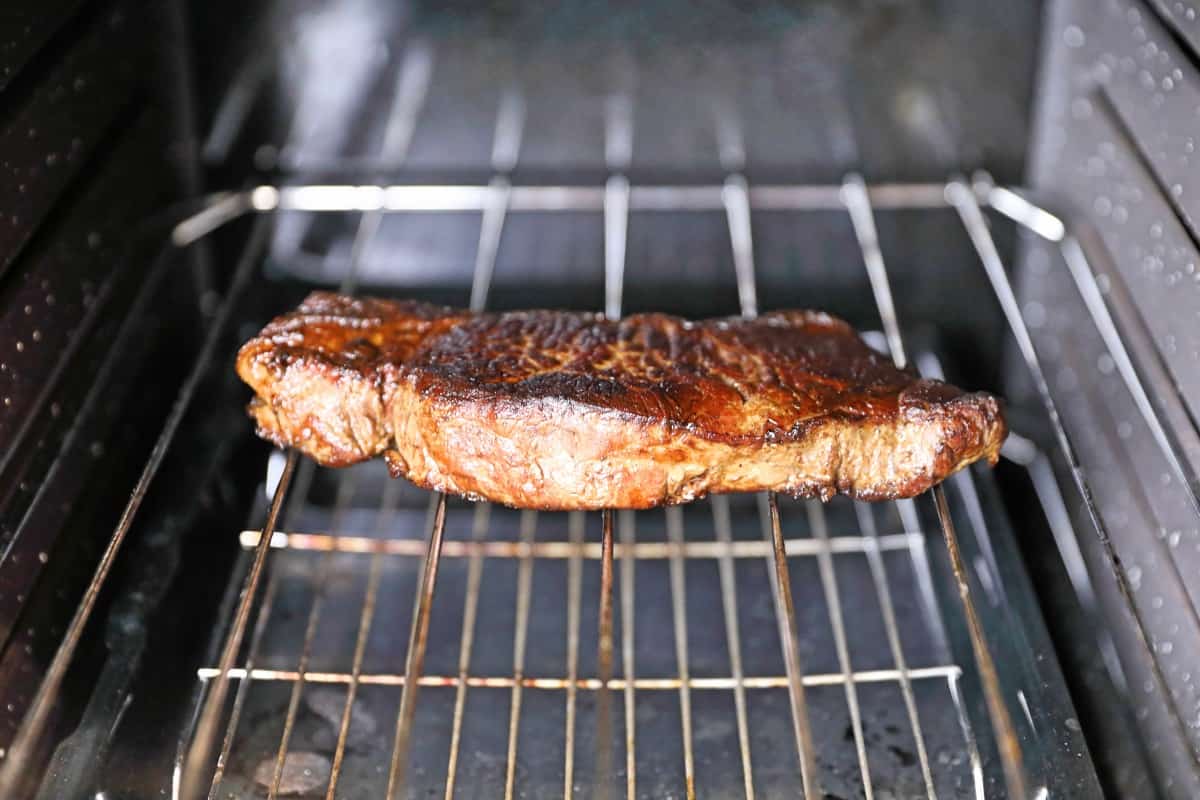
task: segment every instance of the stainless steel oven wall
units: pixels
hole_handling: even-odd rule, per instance
[[[1079,251],[1067,240],[1066,257],[1086,255],[1088,263],[1064,261],[1064,248],[1044,242],[1027,241],[1020,273],[1025,309],[1057,401],[1077,442],[1086,475],[1131,594],[1126,598],[1080,503],[1075,507],[1081,554],[1089,569],[1101,614],[1119,657],[1129,707],[1164,796],[1200,797],[1200,510],[1196,497],[1200,444],[1195,421],[1200,407],[1200,274],[1196,224],[1200,217],[1200,153],[1194,153],[1200,132],[1199,3],[1061,0],[1049,9],[1044,37],[1045,51],[1030,168],[1031,184],[1071,217]],[[1124,337],[1124,347],[1114,347],[1113,332]]]

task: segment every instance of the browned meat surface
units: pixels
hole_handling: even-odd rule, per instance
[[[282,446],[294,446],[327,466],[344,466],[383,454],[393,473],[429,488],[520,507],[552,509],[643,508],[686,501],[714,492],[773,490],[827,498],[839,491],[865,500],[914,496],[980,457],[995,463],[1006,429],[999,400],[897,370],[887,358],[869,349],[847,323],[817,311],[780,311],[749,321],[731,318],[691,322],[661,314],[642,314],[611,322],[596,314],[543,311],[479,314],[411,302],[350,298],[314,292],[296,311],[278,318],[242,347],[237,372],[258,393],[250,408],[261,435]]]

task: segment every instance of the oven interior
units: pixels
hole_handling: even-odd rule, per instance
[[[1078,51],[1096,38],[1073,4],[906,3],[488,4],[271,2],[259,4],[116,1],[19,6],[0,52],[3,164],[16,190],[0,232],[0,339],[6,442],[0,467],[0,739],[5,797],[992,797],[1191,796],[1198,778],[1188,655],[1200,638],[1190,594],[1192,418],[1140,284],[1124,289],[1121,251],[1089,227],[1099,189],[1071,185],[1083,169],[1046,151],[1075,136]],[[1013,431],[997,468],[972,467],[914,501],[872,504],[731,495],[649,512],[533,513],[440,497],[388,478],[380,462],[332,471],[258,441],[243,410],[248,394],[231,371],[237,345],[314,288],[425,299],[479,309],[542,307],[753,316],[760,308],[821,307],[853,322],[875,347],[924,374],[1004,394]],[[1129,21],[1190,69],[1190,40],[1157,4],[1112,2],[1101,20]],[[1175,508],[1126,479],[1127,499],[1105,472],[1136,469],[1133,451],[1168,464],[1145,475],[1180,508],[1178,528],[1143,522]],[[1073,393],[1097,380],[1090,417]],[[1128,418],[1100,406],[1133,403]],[[1186,246],[1189,217],[1173,214]]]

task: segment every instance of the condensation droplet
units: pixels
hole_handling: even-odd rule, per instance
[[[1073,25],[1068,25],[1063,32],[1063,41],[1068,47],[1075,48],[1081,47],[1085,44],[1086,38],[1083,31],[1077,26]]]
[[[1025,305],[1024,314],[1028,326],[1032,328],[1039,328],[1043,326],[1045,322],[1046,316],[1045,308],[1041,303],[1034,301],[1030,301]]]

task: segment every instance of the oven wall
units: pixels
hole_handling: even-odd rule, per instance
[[[1106,707],[1112,729],[1137,726],[1139,737],[1122,737],[1144,747],[1158,792],[1170,797],[1195,797],[1200,791],[1200,727],[1196,726],[1200,699],[1194,665],[1200,662],[1200,505],[1196,502],[1200,443],[1196,423],[1200,392],[1200,337],[1195,317],[1200,304],[1197,185],[1193,151],[1200,94],[1198,3],[1116,0],[1097,3],[1062,0],[1051,5],[1044,34],[1045,50],[1029,174],[1032,185],[1067,215],[1092,267],[1073,274],[1060,247],[1032,239],[1024,244],[1021,274],[1024,303],[1033,336],[1078,453],[1130,594],[1125,596],[1080,497],[1072,506],[1079,535],[1077,561],[1091,575],[1090,622],[1074,631],[1075,640],[1096,642],[1091,630],[1105,632],[1115,656],[1108,666],[1093,658],[1087,683],[1117,688],[1077,704]],[[1109,761],[1124,796],[1144,796],[1151,791],[1132,757]],[[1127,363],[1101,334],[1104,317],[1112,318],[1109,333],[1122,337]]]
[[[187,155],[170,52],[172,26],[166,4],[126,0],[84,3],[75,0],[11,1],[0,15],[0,232],[0,752],[4,752],[73,613],[133,484],[173,392],[178,370],[171,368],[165,347],[186,358],[207,278],[196,263],[179,264],[174,287],[162,283],[149,299],[150,264],[166,230],[154,217],[185,194]],[[154,361],[160,365],[147,380],[142,370]]]

